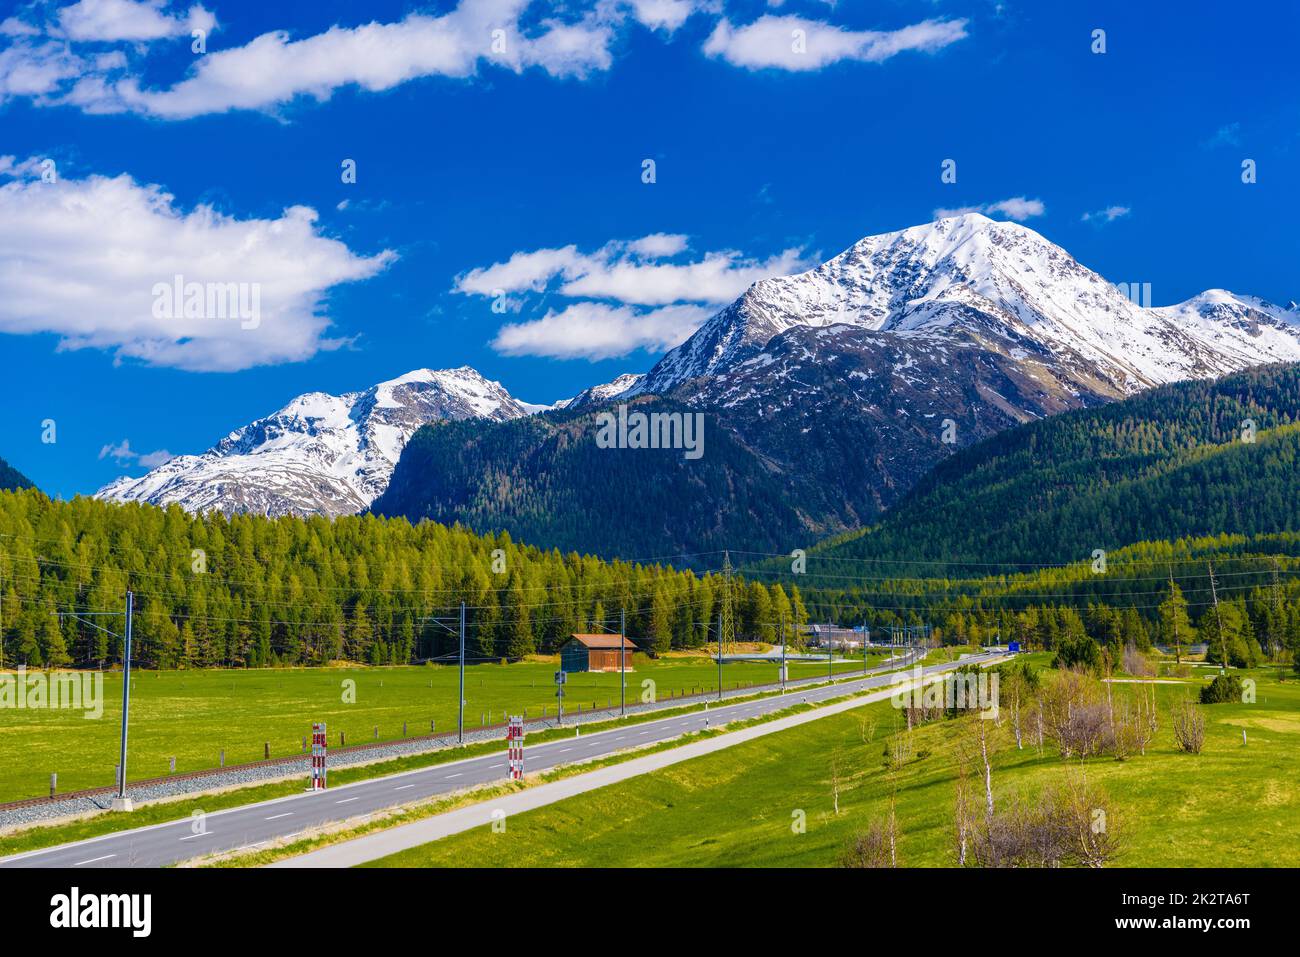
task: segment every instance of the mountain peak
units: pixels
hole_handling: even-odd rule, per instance
[[[1295,315],[1253,298],[1213,289],[1178,307],[1151,309],[1132,301],[1112,283],[1077,262],[1068,252],[1021,223],[998,221],[974,211],[863,239],[823,264],[799,274],[762,280],[706,322],[690,339],[664,356],[648,374],[639,390],[666,394],[694,379],[712,376],[756,357],[777,337],[796,327],[854,326],[882,335],[928,335],[952,342],[972,341],[1006,354],[1064,368],[1081,392],[1112,398],[1165,382],[1214,375],[1265,362],[1300,358],[1300,338]]]
[[[630,396],[640,391],[639,387],[645,378],[645,374],[641,373],[634,374],[626,373],[620,375],[610,382],[596,385],[586,389],[569,399],[556,404],[556,408],[572,409],[601,404],[623,396]]]
[[[529,414],[535,408],[517,401],[500,385],[466,365],[455,369],[417,369],[360,391],[337,395],[315,391],[295,397],[278,411],[234,431],[202,455],[179,456],[140,478],[121,478],[95,493],[97,498],[168,505],[174,502],[191,511],[253,512],[263,514],[350,514],[364,509],[386,487],[396,461],[410,436],[422,425],[443,420],[476,419],[503,421]]]

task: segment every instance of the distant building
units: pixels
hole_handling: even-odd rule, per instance
[[[1208,654],[1208,644],[1204,642],[1182,644],[1180,649],[1174,645],[1156,645],[1157,650],[1166,655],[1174,656],[1179,650],[1183,656],[1196,656]]]
[[[825,648],[853,649],[862,647],[863,633],[859,630],[828,624],[810,624],[807,628],[808,643],[816,647]]]
[[[574,634],[560,647],[561,670],[565,672],[620,672],[620,643],[626,660],[622,664],[626,671],[632,671],[632,658],[637,646],[624,636],[609,634]]]

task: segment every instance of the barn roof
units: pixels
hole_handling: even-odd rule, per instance
[[[612,634],[572,634],[571,639],[577,641],[586,647],[592,649],[616,649],[620,647],[620,638],[622,642],[622,647],[628,650],[635,650],[636,646],[632,641],[624,636]]]

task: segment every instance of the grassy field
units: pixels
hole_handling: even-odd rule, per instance
[[[852,835],[887,810],[890,787],[883,755],[897,712],[883,701],[509,819],[505,834],[479,829],[378,861],[375,866],[820,866],[833,865]],[[1128,840],[1119,866],[1300,866],[1300,789],[1300,682],[1278,683],[1275,672],[1257,672],[1258,703],[1207,706],[1206,744],[1202,755],[1178,753],[1164,712],[1158,736],[1144,757],[1089,759],[1085,767],[1090,782],[1101,783],[1120,810]],[[917,758],[897,775],[898,861],[903,866],[951,866],[956,722],[939,721],[916,730]],[[1017,750],[1004,721],[994,762],[993,787],[998,802],[1060,780],[1066,766],[1049,746],[1041,756],[1035,746]],[[1157,685],[1162,709],[1198,686]],[[834,813],[831,780],[833,763],[840,764],[839,814]],[[807,833],[794,834],[791,824],[797,810],[806,813]]]
[[[262,759],[266,742],[273,757],[298,754],[314,720],[328,721],[331,745],[336,747],[343,732],[349,745],[373,741],[377,725],[380,741],[401,738],[403,721],[411,735],[427,734],[432,720],[438,731],[453,731],[456,725],[457,669],[451,666],[225,671],[136,672],[132,678],[129,780],[167,775],[171,756],[176,758],[176,772],[215,768],[223,748],[227,765]],[[0,709],[0,802],[48,794],[50,772],[58,772],[59,791],[112,785],[117,761],[121,697],[121,674],[105,675],[103,718],[87,721],[79,711]],[[482,664],[466,667],[466,729],[501,721],[504,713],[554,714],[554,662],[532,661],[508,665]],[[717,687],[718,669],[704,656],[650,660],[638,655],[628,679],[628,702],[639,701],[645,679],[655,680],[658,699]],[[618,674],[571,674],[565,700],[566,711],[618,703]],[[774,664],[736,663],[723,666],[725,688],[771,683],[778,677]],[[826,664],[791,663],[791,678],[826,675]],[[837,675],[861,670],[858,662],[836,664]],[[344,703],[347,682],[354,682],[354,703]]]

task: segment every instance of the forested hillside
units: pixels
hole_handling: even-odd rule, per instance
[[[1089,559],[1095,549],[1115,549],[1135,542],[1203,535],[1278,533],[1300,528],[1300,366],[1262,367],[1214,382],[1192,382],[1166,386],[1108,406],[1067,413],[1010,430],[957,453],[935,468],[877,526],[823,547],[819,554],[835,558],[924,560],[986,563],[1055,564]]]
[[[406,446],[389,486],[371,507],[376,514],[463,524],[480,532],[508,531],[515,539],[613,557],[656,556],[662,560],[731,547],[782,548],[791,540],[809,541],[804,518],[807,502],[791,493],[787,478],[739,440],[713,412],[705,416],[703,456],[688,461],[680,449],[622,449],[598,447],[596,411],[552,414],[492,424],[452,422],[421,428]],[[644,400],[633,403],[636,412],[678,408],[660,401]]]
[[[460,528],[367,516],[331,520],[187,514],[179,508],[112,504],[83,498],[61,503],[31,490],[0,494],[0,665],[95,664],[121,656],[114,638],[56,612],[118,612],[128,587],[136,593],[135,654],[141,664],[154,667],[325,663],[339,658],[372,663],[399,663],[449,655],[456,646],[455,620],[461,600],[468,604],[468,653],[472,660],[511,658],[554,649],[573,631],[617,629],[620,609],[627,612],[627,632],[649,652],[701,645],[716,614],[721,578],[652,564],[613,562],[516,545],[508,535],[479,536]],[[737,625],[743,635],[771,635],[770,621],[805,618],[797,590],[752,585],[738,590]],[[102,625],[120,632],[121,618],[95,618]],[[447,616],[441,626],[430,616]]]
[[[23,475],[9,465],[4,459],[0,459],[0,490],[9,489],[19,489],[32,487],[33,483]]]
[[[878,632],[896,624],[931,624],[938,639],[949,644],[985,643],[1015,639],[1031,647],[1059,650],[1066,645],[1087,653],[1086,637],[1117,661],[1124,646],[1175,645],[1207,641],[1212,659],[1226,651],[1232,661],[1256,661],[1280,651],[1300,649],[1300,532],[1261,536],[1220,536],[1140,543],[1109,553],[1104,568],[1091,560],[1060,566],[998,570],[982,563],[951,562],[931,576],[924,563],[894,574],[873,560],[833,559],[810,553],[806,572],[798,577],[811,618],[848,624],[866,623]],[[748,569],[751,578],[771,578],[771,562]]]

